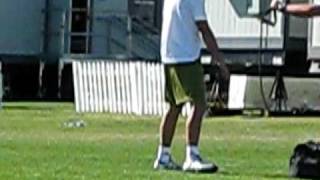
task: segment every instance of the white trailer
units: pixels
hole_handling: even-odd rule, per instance
[[[43,29],[44,15],[43,10],[45,5],[44,0],[34,0],[31,2],[27,0],[11,0],[9,1],[0,1],[0,22],[1,26],[0,31],[0,55],[25,55],[30,56],[38,55],[42,52],[43,38]]]
[[[263,25],[261,28],[261,22],[259,18],[270,6],[270,0],[240,0],[219,0],[209,1],[206,1],[206,9],[208,16],[209,22],[217,38],[220,48],[224,50],[226,55],[227,61],[232,61],[232,65],[237,63],[245,65],[257,64],[258,52],[261,48],[260,42],[261,34],[263,39],[262,49],[265,55],[263,63],[265,65],[271,65],[278,64],[281,58],[284,62],[292,52],[297,53],[304,54],[307,50],[306,44],[308,28],[308,24],[306,19],[291,17],[284,17],[281,13],[277,13],[277,23],[273,26]],[[293,0],[290,2],[307,2],[307,0]],[[268,17],[271,21],[272,17],[268,16]]]

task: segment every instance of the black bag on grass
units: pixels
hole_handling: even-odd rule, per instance
[[[304,178],[313,179],[320,179],[320,143],[316,143],[312,141],[302,144],[298,144],[295,148],[293,154],[290,159],[289,170],[289,175],[292,177]]]

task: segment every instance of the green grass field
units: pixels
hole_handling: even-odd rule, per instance
[[[7,103],[0,113],[0,179],[63,179],[67,180],[74,179],[155,179],[248,179],[256,180],[261,179],[287,179],[288,167],[288,159],[295,144],[310,139],[320,138],[320,118],[259,118],[235,116],[229,117],[206,118],[203,125],[201,148],[202,153],[207,159],[215,161],[220,167],[220,172],[216,174],[192,174],[180,172],[154,171],[152,167],[158,140],[158,125],[160,121],[160,117],[144,117],[106,114],[75,114],[72,104],[50,103]],[[173,153],[177,162],[183,162],[184,156],[184,120],[181,118],[174,140]],[[66,128],[62,124],[71,119],[83,119],[88,125],[84,128]]]

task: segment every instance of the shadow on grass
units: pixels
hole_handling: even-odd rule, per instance
[[[225,176],[249,176],[247,177],[253,176],[257,177],[258,175],[258,177],[271,179],[280,178],[288,179],[290,178],[289,176],[285,174],[277,173],[271,174],[273,173],[267,174],[263,174],[259,173],[257,174],[241,173],[242,174],[238,173],[234,173],[225,171],[222,171],[218,173]]]
[[[42,110],[52,110],[57,109],[57,107],[45,106],[33,106],[21,105],[18,105],[14,106],[3,106],[3,110],[20,110],[27,111]]]

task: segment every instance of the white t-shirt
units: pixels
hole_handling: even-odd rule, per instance
[[[196,24],[197,21],[201,21],[207,19],[204,6],[204,0],[164,0],[163,17],[162,31],[161,40],[161,54],[162,62],[166,64],[176,64],[181,63],[192,62],[199,58],[202,45],[197,25]]]

